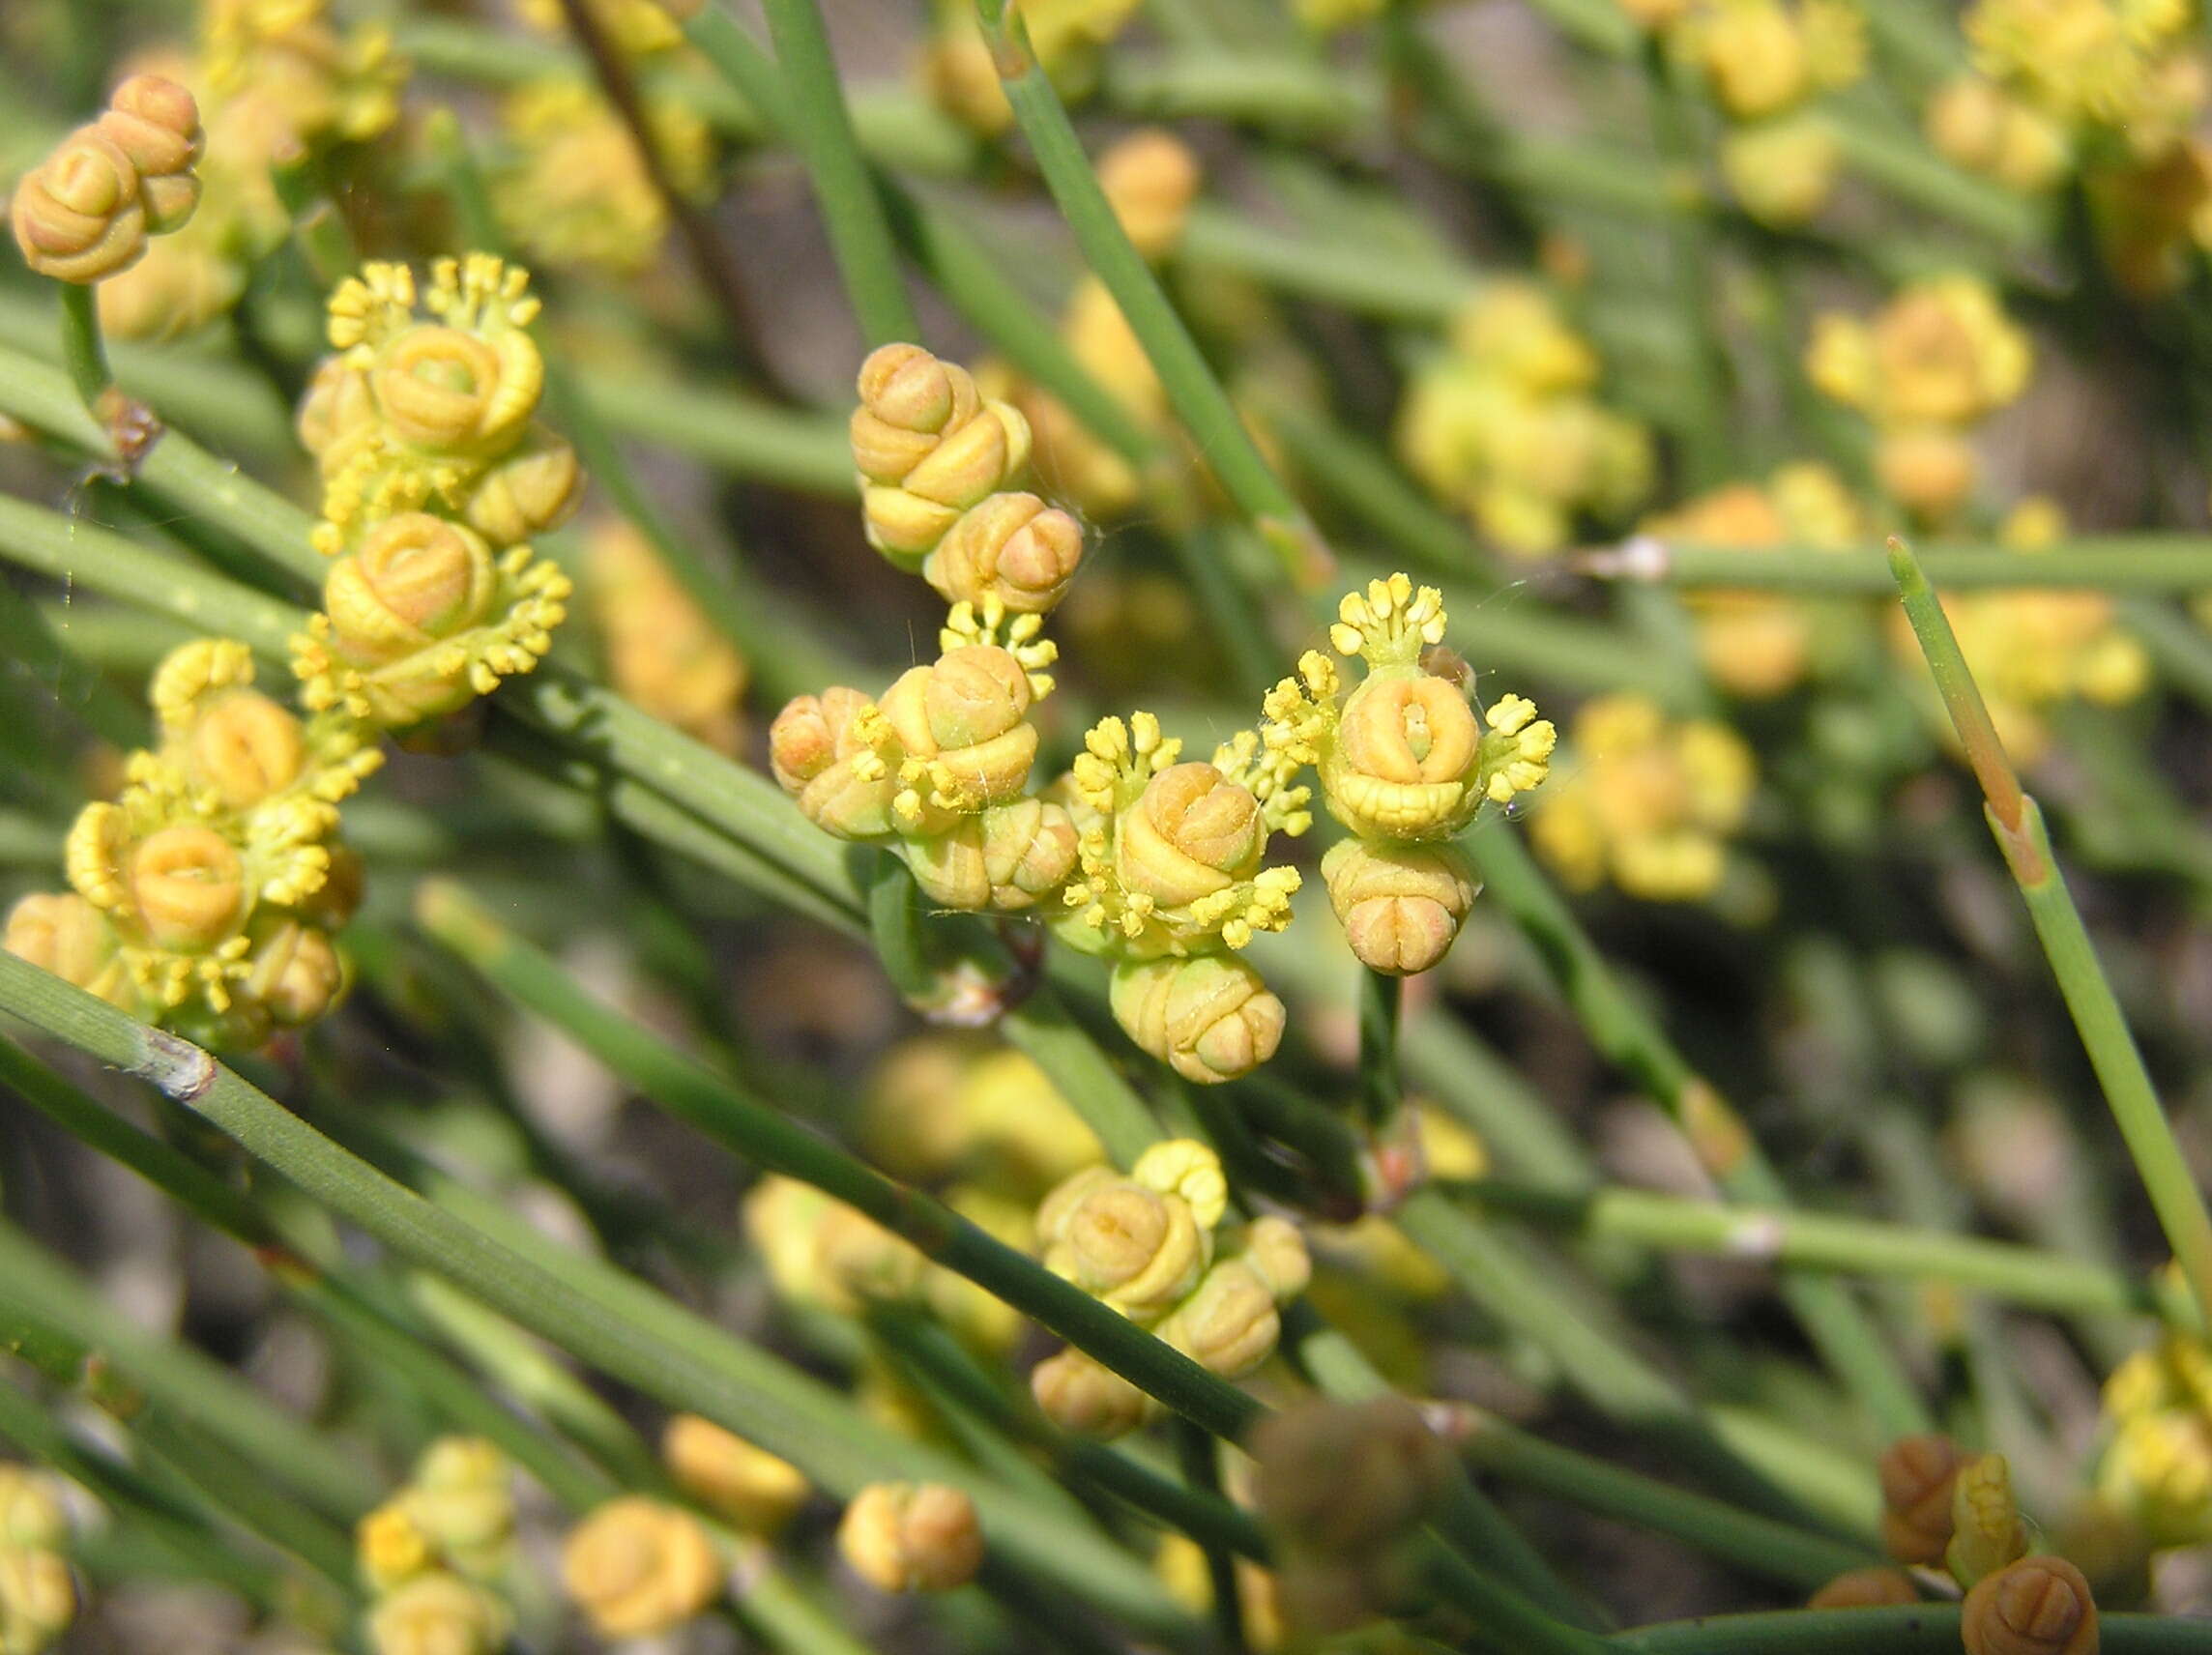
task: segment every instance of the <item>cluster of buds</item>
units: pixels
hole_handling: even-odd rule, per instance
[[[684,1508],[654,1498],[626,1495],[600,1504],[570,1531],[563,1545],[561,1570],[563,1587],[599,1636],[613,1640],[667,1634],[699,1614],[724,1593],[728,1566],[715,1541],[702,1522]]]
[[[678,1488],[742,1532],[771,1538],[779,1533],[809,1496],[812,1488],[799,1467],[697,1414],[677,1414],[670,1419],[661,1437],[661,1458]]]
[[[1921,280],[1903,289],[1872,322],[1835,311],[1818,316],[1805,361],[1808,374],[1821,393],[1865,415],[1877,432],[1876,468],[1883,488],[1923,523],[1939,524],[1956,513],[1974,488],[1979,464],[1967,435],[1974,426],[2022,396],[2031,375],[2032,352],[2027,337],[2006,317],[1997,294],[1978,277],[1955,275]]]
[[[35,272],[71,284],[91,284],[118,275],[144,256],[149,237],[181,229],[193,215],[201,191],[196,170],[205,143],[196,102],[186,88],[155,74],[139,74],[117,86],[106,112],[73,132],[16,185],[10,206],[11,226],[25,262]]]
[[[1279,1307],[1304,1290],[1311,1271],[1305,1244],[1294,1225],[1266,1215],[1225,1236],[1219,1234],[1227,1205],[1227,1187],[1217,1156],[1194,1140],[1171,1140],[1149,1147],[1125,1176],[1102,1164],[1075,1174],[1048,1195],[1036,1212],[1036,1234],[1046,1266],[1224,1379],[1239,1379],[1255,1371],[1273,1354],[1280,1333]],[[1079,1350],[1070,1348],[1037,1365],[1032,1376],[1033,1392],[1045,1412],[1064,1428],[1101,1437],[1119,1436],[1146,1420],[1155,1406],[1145,1394]]]
[[[1285,1621],[1300,1636],[1330,1635],[1403,1607],[1420,1565],[1420,1530],[1448,1489],[1453,1456],[1413,1403],[1394,1395],[1354,1404],[1309,1402],[1273,1415],[1255,1429],[1249,1445],[1257,1465],[1256,1492],[1260,1514],[1276,1541],[1279,1599]]]
[[[723,753],[735,756],[742,733],[739,710],[750,677],[748,664],[672,574],[639,530],[617,518],[593,523],[587,537],[585,583],[610,685],[631,704]]]
[[[420,316],[413,275],[404,266],[373,263],[336,288],[330,301],[328,335],[336,352],[320,366],[299,415],[300,436],[319,464],[325,494],[314,544],[335,562],[325,583],[324,608],[294,642],[294,664],[310,709],[337,708],[377,727],[405,728],[456,711],[509,676],[531,671],[546,652],[571,588],[558,566],[536,556],[526,541],[567,518],[581,492],[582,475],[570,445],[534,421],[543,384],[543,363],[527,330],[538,310],[525,272],[487,254],[439,260]]]
[[[1346,692],[1334,661],[1311,651],[1266,699],[1263,747],[1284,763],[1316,768],[1325,807],[1353,836],[1331,848],[1322,864],[1332,906],[1357,957],[1375,971],[1398,976],[1427,971],[1442,959],[1471,905],[1476,887],[1465,857],[1452,843],[1485,804],[1503,805],[1545,781],[1557,732],[1525,697],[1505,695],[1479,715],[1451,665],[1429,653],[1442,644],[1448,621],[1440,593],[1398,573],[1344,597],[1329,636],[1336,653],[1363,663],[1363,677]]]
[[[850,1568],[869,1584],[886,1593],[942,1592],[954,1589],[972,1581],[983,1562],[985,1546],[974,1503],[963,1490],[945,1484],[890,1482],[865,1485],[847,1506],[837,1532],[839,1550]]]
[[[1884,1506],[1882,1532],[1885,1548],[1900,1564],[1945,1571],[1965,1594],[1961,1629],[1966,1655],[2094,1655],[2099,1643],[2097,1611],[2089,1582],[2080,1567],[2060,1555],[2029,1554],[2029,1535],[2013,1494],[2007,1462],[2000,1454],[1974,1455],[1943,1436],[1928,1435],[1901,1438],[1884,1453],[1877,1466]],[[1815,1594],[1814,1607],[1832,1608],[1911,1603],[1920,1596],[1913,1579],[1901,1570],[1862,1569],[1842,1576]]]
[[[69,1524],[50,1479],[17,1465],[0,1465],[0,1649],[12,1655],[40,1655],[59,1640],[73,1621],[77,1605],[76,1585],[64,1553],[69,1539]]]
[[[1145,498],[1145,478],[1047,391],[1018,378],[1002,363],[982,369],[983,382],[1020,410],[1031,430],[1034,469],[1058,496],[1073,502],[1091,518],[1105,520],[1125,516]],[[1125,135],[1098,156],[1097,180],[1121,226],[1141,255],[1155,263],[1169,256],[1179,243],[1202,179],[1198,158],[1180,138],[1164,129],[1145,128]],[[1172,429],[1168,398],[1147,353],[1105,285],[1088,275],[1077,283],[1062,312],[1061,332],[1072,359],[1142,426],[1164,436]]]
[[[212,638],[181,646],[159,666],[149,690],[160,736],[157,746],[130,755],[120,797],[86,806],[68,836],[64,860],[72,891],[24,897],[8,915],[7,949],[141,1017],[218,1046],[246,1049],[322,1015],[341,992],[346,974],[332,937],[360,900],[359,863],[338,838],[338,805],[381,759],[348,718],[327,713],[304,721],[253,686],[253,662],[244,644]]]
[[[1600,364],[1590,346],[1564,322],[1549,295],[1532,283],[1501,282],[1487,287],[1452,321],[1447,348],[1416,371],[1398,416],[1395,444],[1409,470],[1441,499],[1467,512],[1479,530],[1510,555],[1531,557],[1553,552],[1568,541],[1579,514],[1615,519],[1648,491],[1653,464],[1648,435],[1641,425],[1602,407],[1594,397]]]
[[[563,77],[529,82],[502,100],[499,120],[510,149],[491,180],[493,205],[505,229],[535,261],[557,268],[585,267],[620,276],[636,276],[655,260],[669,224],[669,208],[627,124],[602,95],[581,79]],[[684,197],[702,197],[712,180],[715,149],[710,128],[688,104],[680,99],[646,93],[641,105],[655,150],[669,185]]]
[[[1014,115],[1002,87],[999,68],[981,32],[975,7],[966,0],[935,0],[936,28],[919,63],[925,90],[942,110],[984,138],[998,137],[1011,126]],[[1100,54],[1139,10],[1139,0],[1029,0],[1018,12],[1033,56],[1064,100],[1086,96],[1095,83]]]
[[[514,1555],[515,1509],[511,1492],[512,1467],[494,1444],[480,1438],[441,1437],[425,1451],[409,1482],[357,1525],[357,1553],[361,1574],[373,1598],[367,1616],[368,1640],[378,1655],[407,1655],[432,1648],[461,1655],[490,1655],[504,1647],[512,1623],[511,1611],[494,1584],[508,1572]]]
[[[1742,825],[1757,781],[1752,753],[1726,724],[1704,719],[1674,720],[1645,696],[1626,692],[1595,698],[1579,711],[1570,729],[1570,762],[1531,823],[1532,844],[1569,889],[1591,890],[1609,880],[1627,895],[1652,901],[1690,901],[1709,895],[1721,885],[1727,865],[1727,839]]]
[[[2212,1350],[2195,1339],[2173,1334],[2157,1346],[2136,1352],[2120,1364],[2105,1383],[2104,1406],[2108,1434],[2098,1471],[2098,1491],[2109,1503],[2127,1516],[2151,1547],[2199,1546],[2212,1540]]]
[[[1718,151],[1721,168],[1737,199],[1754,218],[1782,228],[1802,223],[1819,212],[1830,196],[1842,159],[1837,140],[1815,104],[1820,94],[1851,85],[1864,74],[1867,58],[1864,17],[1852,0],[1636,0],[1629,8],[1653,27],[1664,27],[1670,53],[1699,68],[1711,96],[1728,124]]]
[[[1863,543],[1869,532],[1864,513],[1835,471],[1819,462],[1805,461],[1778,467],[1763,485],[1747,482],[1727,485],[1644,521],[1640,532],[1665,541],[1753,550],[1789,548],[1841,549]],[[1835,609],[1781,594],[1752,591],[1702,590],[1684,595],[1697,626],[1700,659],[1709,677],[1727,692],[1758,699],[1783,694],[1802,682],[1815,665],[1817,648],[1834,635],[1840,617]]]

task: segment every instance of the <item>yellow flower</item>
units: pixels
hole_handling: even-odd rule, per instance
[[[1187,212],[1202,183],[1198,158],[1179,136],[1164,128],[1140,128],[1119,139],[1099,156],[1096,165],[1097,180],[1124,231],[1143,256],[1156,261],[1171,252],[1179,241]]]
[[[963,1491],[943,1484],[875,1483],[863,1488],[849,1504],[838,1529],[839,1548],[848,1564],[868,1583],[885,1592],[944,1591],[971,1581],[983,1560],[984,1543],[972,1500]]]
[[[356,1526],[356,1550],[362,1576],[373,1590],[386,1594],[404,1582],[432,1568],[437,1554],[431,1541],[411,1516],[403,1499],[394,1499],[369,1512]]]
[[[1719,158],[1722,171],[1737,200],[1753,218],[1769,226],[1788,229],[1808,221],[1827,204],[1842,164],[1842,154],[1831,129],[1817,116],[1791,115],[1732,130],[1722,139]]]
[[[1742,121],[1770,116],[1801,101],[1813,83],[1806,39],[1792,15],[1776,0],[1722,0],[1700,31],[1703,61],[1718,102],[1731,116]]]
[[[562,1585],[602,1638],[623,1639],[666,1633],[701,1612],[724,1590],[725,1565],[713,1542],[696,1518],[675,1506],[641,1496],[622,1496],[600,1505],[567,1536],[562,1552]]]
[[[1973,73],[1964,73],[1943,84],[1929,102],[1923,123],[1930,142],[1944,159],[2026,193],[2040,192],[2054,184],[2073,162],[2073,146],[2065,126],[1988,79]]]
[[[809,1495],[810,1484],[798,1467],[696,1414],[677,1414],[670,1419],[661,1437],[662,1458],[679,1486],[738,1527],[749,1533],[771,1537],[784,1527]]]
[[[2019,399],[2033,367],[2027,337],[2007,319],[1995,293],[1978,277],[1946,275],[1905,288],[1871,324],[1831,312],[1817,319],[1806,366],[1816,386],[1832,398],[1857,408],[1881,427],[1964,427]]]
[[[2171,1335],[2161,1344],[2135,1353],[2118,1366],[2105,1385],[2105,1410],[2111,1432],[2098,1468],[2098,1489],[2108,1501],[2131,1519],[2154,1547],[2200,1545],[2212,1534],[2212,1356],[2198,1342]]]

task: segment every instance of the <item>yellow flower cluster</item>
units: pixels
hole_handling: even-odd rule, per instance
[[[837,1531],[839,1550],[853,1571],[881,1592],[895,1593],[949,1591],[970,1582],[982,1564],[985,1545],[973,1501],[964,1491],[945,1484],[875,1483],[862,1488],[848,1505]]]
[[[696,1616],[725,1591],[728,1565],[714,1539],[697,1517],[678,1506],[646,1496],[626,1495],[608,1500],[590,1513],[565,1539],[562,1555],[563,1587],[602,1639],[621,1640],[664,1635]]]
[[[1729,125],[1718,150],[1722,172],[1750,216],[1775,227],[1800,224],[1817,214],[1829,198],[1842,160],[1837,139],[1813,104],[1819,94],[1852,84],[1863,75],[1867,59],[1864,16],[1850,0],[1623,0],[1624,7],[1649,27],[1663,28],[1671,55],[1697,68]]]
[[[338,838],[338,804],[381,760],[349,718],[326,713],[305,722],[253,686],[253,664],[246,646],[227,640],[200,640],[178,648],[158,668],[149,689],[160,735],[156,747],[130,755],[118,799],[85,806],[69,835],[64,858],[72,891],[24,897],[8,915],[6,948],[127,1010],[210,1044],[247,1048],[321,1015],[343,990],[345,972],[332,937],[360,900],[359,864]]]
[[[1552,299],[1535,284],[1510,281],[1490,285],[1453,320],[1447,347],[1415,373],[1396,421],[1395,443],[1408,468],[1439,498],[1466,511],[1480,531],[1512,556],[1540,556],[1566,544],[1579,514],[1613,519],[1649,489],[1653,454],[1644,427],[1602,407],[1592,394],[1600,373],[1595,352],[1564,322]]]
[[[1710,546],[1766,550],[1784,547],[1840,549],[1863,542],[1870,531],[1862,511],[1834,471],[1818,462],[1797,462],[1778,468],[1763,486],[1744,481],[1724,486],[1644,522],[1643,532],[1665,540]],[[1723,689],[1748,698],[1780,695],[1803,681],[1813,665],[1818,645],[1832,634],[1841,618],[1837,608],[1780,594],[1751,591],[1699,590],[1684,597],[1697,625],[1699,653],[1705,671]]]
[[[390,30],[374,23],[342,30],[330,19],[328,0],[202,0],[199,52],[165,51],[148,64],[195,92],[206,123],[203,205],[184,232],[156,242],[145,259],[99,292],[102,324],[118,336],[165,337],[192,330],[228,311],[242,293],[252,266],[283,243],[291,222],[272,181],[273,168],[319,162],[337,146],[377,137],[395,120],[407,66],[393,52]]]
[[[611,686],[635,706],[725,754],[736,755],[742,731],[739,709],[750,677],[748,665],[671,573],[640,532],[618,518],[593,523],[586,539],[586,587]]]
[[[936,28],[918,65],[925,87],[940,108],[983,137],[996,137],[1011,127],[1013,117],[974,7],[968,0],[936,0]],[[1099,55],[1139,10],[1139,0],[1026,0],[1017,10],[1036,60],[1065,99],[1085,96],[1094,83]]]
[[[2156,1547],[2200,1546],[2212,1541],[2212,1352],[2198,1340],[2173,1335],[2123,1360],[2106,1382],[2103,1401],[2109,1435],[2098,1471],[2099,1492],[2137,1524],[2149,1544]]]
[[[1424,653],[1442,644],[1448,620],[1440,593],[1398,573],[1344,597],[1330,636],[1337,653],[1363,662],[1364,677],[1345,694],[1333,660],[1311,651],[1266,699],[1261,744],[1280,769],[1316,768],[1325,807],[1353,836],[1330,849],[1322,865],[1332,904],[1354,953],[1372,969],[1398,976],[1431,970],[1450,947],[1477,889],[1464,856],[1451,844],[1485,803],[1504,804],[1544,782],[1557,733],[1525,697],[1506,694],[1478,715],[1457,679],[1429,671]]]
[[[328,335],[336,352],[319,367],[299,416],[300,436],[319,464],[325,493],[314,543],[334,564],[324,585],[324,609],[294,643],[294,665],[310,709],[337,708],[379,727],[401,728],[453,712],[509,676],[530,672],[547,651],[570,589],[568,578],[526,543],[568,515],[581,492],[582,475],[570,445],[534,421],[543,384],[543,363],[527,330],[538,308],[523,270],[480,253],[437,261],[420,316],[413,275],[402,265],[372,263],[338,287],[330,300]]]
[[[0,1650],[9,1655],[40,1655],[58,1641],[73,1621],[77,1605],[76,1585],[63,1553],[69,1537],[68,1524],[49,1478],[19,1466],[0,1464]]]
[[[1751,751],[1728,726],[1708,720],[1673,721],[1646,696],[1625,692],[1593,699],[1576,714],[1568,746],[1572,757],[1530,824],[1534,847],[1570,889],[1588,890],[1609,880],[1627,895],[1654,901],[1693,901],[1717,889],[1726,871],[1727,837],[1742,825],[1756,781]]]
[[[501,129],[511,149],[491,179],[494,205],[504,228],[534,259],[555,267],[585,266],[617,276],[634,276],[653,264],[668,226],[668,210],[628,128],[607,100],[581,79],[556,78],[528,83],[502,100]],[[710,129],[688,104],[677,99],[647,95],[642,103],[655,151],[674,189],[688,196],[703,194],[713,174],[713,145]]]
[[[82,286],[117,276],[144,257],[151,236],[181,230],[192,217],[201,194],[197,168],[205,143],[196,102],[185,88],[160,76],[140,73],[117,86],[105,113],[73,132],[18,182],[11,199],[10,225],[27,267],[54,279]]]
[[[428,1447],[404,1488],[359,1522],[356,1538],[359,1568],[373,1599],[367,1613],[367,1637],[377,1655],[422,1655],[433,1650],[453,1655],[492,1655],[504,1646],[512,1623],[511,1611],[494,1583],[508,1571],[514,1554],[515,1509],[510,1488],[512,1469],[499,1448],[481,1438],[445,1437]]]
[[[1238,1379],[1258,1369],[1274,1351],[1280,1333],[1279,1307],[1303,1291],[1311,1271],[1304,1240],[1284,1219],[1264,1215],[1224,1238],[1219,1233],[1229,1195],[1219,1160],[1208,1147],[1193,1140],[1170,1140],[1150,1147],[1125,1176],[1103,1164],[1074,1174],[1045,1197],[1036,1213],[1036,1234],[1046,1266],[1225,1379]],[[1120,1435],[1142,1423],[1155,1407],[1148,1396],[1072,1346],[1033,1369],[1032,1389],[1043,1411],[1064,1428],[1103,1437]]]
[[[1994,291],[1979,277],[1952,274],[1905,287],[1872,322],[1835,311],[1817,317],[1806,359],[1807,375],[1823,394],[1865,415],[1877,431],[1876,466],[1884,489],[1905,508],[1926,523],[1940,524],[1964,504],[1977,479],[1977,459],[1966,434],[1974,425],[2020,398],[2031,377],[2032,350],[2024,334],[2009,321]]]

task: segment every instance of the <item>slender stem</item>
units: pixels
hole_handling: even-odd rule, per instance
[[[1691,492],[1715,486],[1727,478],[1732,459],[1729,357],[1713,307],[1717,302],[1710,227],[1703,212],[1687,207],[1669,216],[1667,226],[1671,286],[1691,347],[1689,419],[1676,426],[1684,462],[1683,487]],[[1696,127],[1697,105],[1682,82],[1689,72],[1655,35],[1646,35],[1641,45],[1655,146],[1669,176],[1701,177],[1703,146]]]
[[[2212,1323],[2212,1217],[2162,1106],[2126,1021],[2055,859],[2039,806],[2022,789],[1946,615],[1907,545],[1893,537],[1889,552],[1905,608],[1984,794],[1989,822],[2024,899],[2040,942],[2177,1263],[2208,1323]]]
[[[1957,1605],[1922,1604],[1828,1611],[1795,1611],[1712,1616],[1644,1627],[1615,1635],[1610,1642],[1625,1655],[1956,1655],[1962,1646],[1961,1611]],[[2109,1655],[2203,1655],[2210,1639],[2200,1618],[2106,1612],[2099,1617],[2100,1647]]]
[[[294,238],[313,281],[323,289],[334,288],[357,268],[361,258],[349,228],[325,183],[320,156],[302,148],[298,148],[271,168],[272,183],[291,220]]]
[[[1201,1540],[1211,1589],[1212,1611],[1219,1642],[1224,1655],[1249,1655],[1240,1597],[1236,1554],[1228,1547]],[[1217,1441],[1183,1419],[1175,1422],[1175,1439],[1179,1463],[1186,1485],[1197,1493],[1218,1498],[1221,1491]]]
[[[1396,1117],[1405,1103],[1398,1050],[1403,992],[1403,979],[1362,967],[1358,980],[1359,1085],[1362,1109],[1370,1132],[1380,1132]]]
[[[97,285],[63,281],[58,286],[64,357],[70,379],[85,409],[99,418],[102,400],[113,388],[113,378],[106,355],[97,305]]]
[[[859,148],[822,15],[813,0],[767,0],[764,7],[775,55],[788,93],[792,133],[808,169],[848,295],[870,345],[919,340],[920,329],[903,284],[894,243],[873,180]]]
[[[1160,379],[1164,391],[1222,486],[1245,516],[1284,553],[1295,576],[1317,578],[1326,566],[1326,551],[1296,502],[1261,454],[1244,423],[1149,266],[1128,240],[1103,191],[1057,93],[1029,47],[1026,26],[1005,0],[977,0],[1009,103],[1033,151],[1038,165],[1090,267],[1111,293]]]
[[[1035,1061],[1095,1134],[1112,1161],[1126,1169],[1147,1147],[1166,1136],[1149,1107],[1088,1032],[1076,1022],[1059,996],[1045,988],[1000,1020],[999,1031],[1008,1043]]]
[[[2059,1254],[1975,1237],[1836,1215],[1724,1205],[1615,1186],[1575,1196],[1491,1178],[1442,1187],[1453,1196],[1591,1236],[1632,1241],[1638,1245],[1829,1271],[1947,1282],[2013,1303],[2052,1312],[2156,1315],[2195,1323],[2195,1302],[2170,1303],[2153,1283],[2135,1281],[2107,1266]]]
[[[1926,579],[1936,589],[2059,588],[2162,595],[2194,593],[2212,586],[2212,537],[2153,533],[2079,538],[2029,554],[1981,543],[1934,544],[1920,554]],[[1582,555],[1567,561],[1574,572],[1625,581],[1649,580],[1679,588],[1721,588],[1818,595],[1888,595],[1897,586],[1887,554],[1873,548],[1846,549],[1790,546],[1752,549],[1676,543],[1641,537],[1618,549]]]

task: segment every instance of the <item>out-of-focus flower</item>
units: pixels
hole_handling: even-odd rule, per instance
[[[678,1507],[643,1496],[622,1496],[600,1505],[570,1532],[562,1548],[562,1585],[602,1638],[626,1639],[665,1633],[703,1611],[724,1588],[725,1566],[714,1543],[697,1518]]]
[[[606,657],[609,682],[626,700],[720,751],[735,754],[742,731],[740,706],[751,675],[743,656],[715,627],[636,528],[611,519],[594,525],[588,537],[586,587]]]
[[[950,1590],[972,1580],[984,1558],[984,1542],[973,1502],[964,1491],[943,1484],[877,1483],[863,1488],[848,1506],[838,1530],[839,1549],[852,1569],[876,1589],[893,1593]]]

